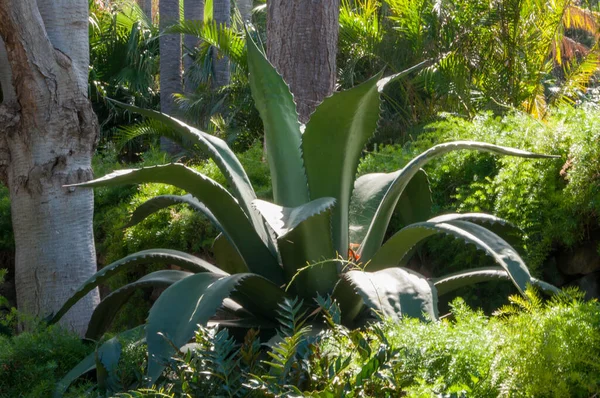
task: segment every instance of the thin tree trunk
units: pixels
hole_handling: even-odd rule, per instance
[[[139,6],[147,17],[149,21],[152,21],[152,0],[137,0]]]
[[[216,87],[221,87],[230,83],[230,74],[229,59],[226,57],[219,54],[215,54],[215,60],[213,64],[214,75],[215,77],[214,82]],[[215,22],[219,25],[223,25],[230,26],[231,18],[231,5],[230,0],[214,0],[213,7],[213,15]]]
[[[290,86],[291,91],[294,95],[301,122],[306,123],[317,105],[326,97],[332,94],[335,88],[336,76],[336,57],[337,49],[340,0],[268,0],[267,5],[267,49],[269,59]]]
[[[163,35],[160,36],[159,48],[160,52],[160,100],[161,112],[172,115],[175,110],[174,94],[182,92],[182,50],[181,34],[175,34]],[[160,0],[159,7],[159,20],[160,30],[162,31],[167,27],[179,21],[180,15],[178,0]],[[168,153],[173,154],[180,151],[176,144],[162,136],[161,141],[161,149]]]
[[[252,19],[253,0],[236,0],[236,4],[238,9],[239,9],[242,20],[244,23],[253,21],[252,20]]]
[[[202,20],[204,12],[204,0],[185,0],[184,7],[185,20]],[[185,91],[189,93],[194,92],[196,88],[192,79],[190,78],[189,73],[191,70],[194,63],[194,59],[187,54],[184,58],[185,84]],[[191,51],[200,43],[197,37],[190,35],[185,35],[184,40],[184,44],[187,51]]]
[[[6,46],[8,62],[12,75],[11,81],[15,100],[5,100],[0,107],[0,146],[4,164],[2,178],[9,188],[16,250],[15,276],[18,306],[21,311],[41,316],[57,311],[82,283],[96,271],[96,266],[92,224],[93,208],[93,191],[89,189],[65,188],[64,185],[82,182],[92,178],[91,160],[98,133],[98,123],[87,96],[87,80],[89,60],[88,33],[88,0],[69,1],[33,0],[1,0],[0,5],[0,34]],[[63,318],[62,322],[81,334],[85,331],[93,310],[100,299],[96,288]],[[2,76],[3,92],[8,83]],[[5,71],[7,66],[3,65],[0,71]]]

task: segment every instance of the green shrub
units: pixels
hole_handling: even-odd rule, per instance
[[[426,167],[431,182],[435,214],[447,212],[487,212],[509,220],[521,229],[519,236],[520,244],[510,242],[520,248],[528,265],[534,273],[539,273],[541,265],[556,248],[568,249],[580,244],[598,230],[600,221],[600,127],[600,111],[595,105],[585,105],[575,109],[569,107],[556,110],[543,122],[521,113],[514,113],[502,118],[487,114],[480,115],[471,121],[448,115],[441,121],[428,125],[415,141],[402,148],[390,146],[368,155],[362,160],[359,172],[364,173],[404,164],[412,153],[418,153],[434,144],[454,140],[476,140],[524,149],[561,155],[561,159],[552,161],[524,161],[520,159],[464,151],[450,154]],[[451,264],[434,264],[433,268],[446,266],[451,269],[465,263],[483,265],[487,260],[474,251],[462,250]],[[444,239],[432,239],[429,246],[438,251],[453,247]]]
[[[88,354],[92,351],[91,347],[85,344],[75,335],[65,331],[57,326],[47,327],[40,326],[33,331],[22,333],[14,337],[0,336],[0,397],[6,398],[29,397],[50,397],[57,381]]]
[[[579,293],[571,291],[543,304],[534,291],[528,291],[527,298],[511,296],[512,306],[505,308],[492,318],[472,310],[460,298],[454,301],[451,317],[439,322],[424,323],[414,319],[373,324],[362,330],[350,331],[335,324],[336,306],[321,300],[321,310],[329,326],[317,334],[306,331],[291,303],[282,312],[280,338],[261,350],[253,330],[239,344],[224,330],[201,328],[187,354],[181,354],[174,358],[159,387],[170,391],[171,396],[188,393],[190,397],[217,396],[336,396],[359,397],[363,396],[452,397],[590,397],[600,393],[600,364],[596,361],[600,354],[600,306],[597,301],[583,302]]]

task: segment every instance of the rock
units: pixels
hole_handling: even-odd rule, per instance
[[[573,282],[569,285],[577,286],[586,293],[586,299],[596,299],[600,298],[600,271],[591,273]]]
[[[564,253],[557,257],[558,266],[561,272],[567,275],[585,275],[593,272],[600,271],[600,256],[598,252],[598,242],[592,241],[572,251]]]

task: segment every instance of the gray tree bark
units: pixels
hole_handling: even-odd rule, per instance
[[[91,160],[98,133],[98,123],[87,96],[87,86],[89,59],[88,34],[88,0],[38,0],[1,0],[0,5],[0,34],[7,50],[0,58],[0,80],[3,92],[11,93],[0,106],[0,178],[9,187],[16,251],[15,277],[19,310],[42,317],[57,311],[79,286],[97,270],[92,226],[93,208],[93,191],[89,189],[64,188],[64,185],[84,182],[92,177]],[[63,318],[62,323],[81,334],[85,332],[93,310],[100,299],[96,288],[82,300]]]
[[[252,21],[253,0],[236,0],[236,5],[240,12],[241,18],[242,16],[242,21],[245,22]]]
[[[139,6],[150,21],[152,21],[152,0],[137,0]]]
[[[230,81],[230,72],[229,59],[226,57],[215,53],[215,60],[213,64],[213,69],[215,78],[214,80],[215,86],[220,87],[227,85]],[[231,20],[231,5],[230,0],[214,0],[213,7],[213,17],[215,22],[219,25],[223,25],[230,26]]]
[[[159,40],[160,62],[160,102],[161,112],[172,115],[175,109],[174,94],[182,92],[182,43],[180,34],[162,34]],[[160,0],[159,7],[159,24],[161,32],[167,27],[179,21],[180,15],[178,0]],[[161,139],[161,149],[172,154],[178,152],[178,147],[171,141],[163,137]]]
[[[335,89],[336,77],[336,54],[337,50],[340,0],[268,0],[267,5],[267,50],[269,59],[290,86],[291,91],[294,95],[299,115],[300,121],[306,123],[317,105],[326,97],[332,94]]]
[[[185,0],[184,5],[184,16],[185,20],[202,20],[204,12],[204,0]],[[194,85],[192,80],[188,78],[188,74],[192,67],[194,60],[189,55],[184,57],[185,85],[185,91],[189,93],[195,91],[196,87]],[[185,35],[184,40],[184,44],[186,49],[190,50],[194,48],[198,45],[199,41],[197,37],[190,35]]]

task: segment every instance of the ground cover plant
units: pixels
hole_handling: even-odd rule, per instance
[[[219,167],[231,185],[231,193],[215,181],[179,164],[120,171],[82,185],[87,187],[149,182],[169,183],[187,191],[188,195],[161,195],[141,205],[132,216],[132,225],[159,209],[183,202],[204,214],[222,233],[215,243],[216,266],[186,253],[163,249],[135,253],[106,267],[87,282],[52,319],[53,323],[91,289],[127,267],[142,263],[170,263],[185,270],[164,270],[151,273],[107,296],[94,312],[86,336],[98,340],[121,306],[137,289],[147,287],[167,287],[150,311],[145,333],[149,353],[148,380],[156,381],[172,353],[192,338],[198,324],[206,324],[224,304],[219,323],[230,327],[267,329],[276,327],[276,315],[279,304],[296,296],[303,299],[303,310],[311,311],[317,308],[314,299],[331,295],[340,306],[342,324],[352,327],[364,324],[374,312],[397,319],[403,316],[430,319],[438,319],[437,297],[464,285],[488,279],[508,278],[523,293],[528,284],[536,284],[549,291],[556,289],[532,277],[516,251],[498,235],[477,223],[505,225],[503,220],[484,214],[451,214],[429,218],[430,194],[426,177],[420,168],[436,157],[457,149],[471,149],[528,158],[543,158],[549,156],[478,142],[458,141],[434,146],[413,159],[406,167],[394,173],[366,175],[353,181],[362,149],[376,128],[380,105],[379,93],[388,82],[402,75],[382,79],[378,76],[350,90],[337,93],[323,102],[303,130],[298,122],[293,99],[286,84],[250,39],[248,49],[250,82],[257,107],[265,124],[267,155],[272,178],[274,203],[258,200],[240,163],[223,141],[157,112],[129,108],[157,119],[167,128],[184,143],[204,149]],[[432,280],[399,266],[410,257],[413,248],[427,238],[438,233],[453,235],[479,247],[496,261],[496,267],[464,271]],[[113,339],[98,349],[104,359],[96,365],[102,373],[110,373],[119,354]],[[408,221],[406,227],[383,243],[387,226],[398,201]],[[67,376],[64,386],[97,362],[91,355]],[[137,327],[127,334],[141,333]]]
[[[340,396],[423,397],[438,396],[461,397],[592,397],[600,391],[600,366],[596,360],[600,352],[600,307],[597,301],[583,301],[581,293],[571,289],[544,302],[536,291],[528,290],[525,296],[510,296],[510,303],[490,317],[471,309],[459,298],[453,302],[449,316],[439,322],[424,323],[416,319],[388,320],[373,323],[364,328],[349,330],[342,325],[339,307],[328,299],[319,301],[319,322],[310,325],[298,302],[286,301],[279,308],[278,340],[268,347],[261,347],[259,330],[250,330],[243,340],[236,340],[228,330],[215,327],[200,327],[195,333],[193,341],[169,360],[165,375],[156,386],[117,394],[128,383],[120,383],[120,388],[112,391],[112,396],[127,397],[154,397],[255,396],[259,397],[296,396],[329,397]],[[125,357],[119,363],[119,369],[131,368],[144,359],[141,351],[133,354],[128,347]],[[105,396],[96,389],[87,389],[88,396]],[[126,371],[122,380],[132,382]],[[143,382],[141,377],[136,380],[139,387]],[[80,385],[73,391],[85,391]]]

